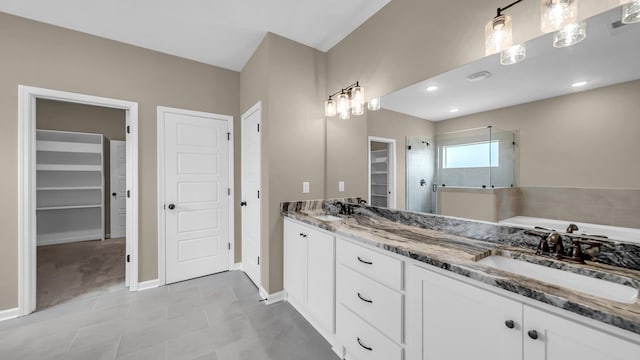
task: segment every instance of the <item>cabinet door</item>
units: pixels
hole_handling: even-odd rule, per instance
[[[306,301],[307,249],[308,237],[302,236],[304,228],[300,225],[285,219],[284,226],[285,249],[284,260],[285,271],[284,286],[287,293],[287,300],[297,306],[304,306]]]
[[[614,336],[558,316],[524,305],[524,312],[525,325],[524,330],[524,360],[564,360],[568,359],[591,360],[635,360],[640,359],[640,345],[632,343]],[[535,334],[528,333],[535,330]]]
[[[407,309],[406,318],[407,326],[406,339],[408,360],[466,360],[470,359],[513,360],[522,358],[522,304],[478,288],[412,265],[407,272]]]
[[[310,315],[323,327],[332,333],[334,332],[334,316],[335,292],[334,288],[335,280],[335,267],[334,263],[335,253],[334,237],[316,230],[309,229],[305,232],[308,236],[307,289],[307,305]]]

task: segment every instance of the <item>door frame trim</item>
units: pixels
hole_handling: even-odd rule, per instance
[[[258,247],[259,245],[258,253],[261,258],[264,259],[262,252],[262,202],[264,194],[262,187],[262,136],[260,135],[258,139],[260,152],[258,161],[259,167],[258,171],[259,175],[260,190],[263,195],[259,200],[259,204],[258,235]],[[260,115],[259,124],[262,124],[262,102],[258,101],[246,111],[241,116],[240,126],[241,138],[240,154],[241,158],[241,164],[244,164],[244,159],[245,155],[242,148],[243,143],[242,139],[244,135],[243,128],[245,120],[256,112],[260,111]],[[262,264],[260,264],[258,277],[256,285],[259,289],[262,289]],[[241,172],[240,196],[243,196],[242,192],[243,186],[242,182],[245,176],[242,166],[240,170]],[[241,249],[245,245],[243,233],[243,225],[241,225],[240,232],[241,236]],[[243,217],[244,212],[241,207],[241,223],[244,224]],[[240,262],[245,265],[244,257],[243,257]]]
[[[396,143],[395,139],[371,136],[369,136],[368,139],[368,188],[368,197],[369,205],[373,204],[372,203],[371,198],[371,141],[380,142],[389,144],[391,154],[389,154],[390,168],[394,172],[389,177],[389,181],[391,181],[391,185],[388,189],[391,193],[391,201],[387,203],[389,209],[395,209],[397,204],[396,200],[397,196],[397,186]]]
[[[234,172],[234,120],[233,116],[161,106],[157,106],[157,207],[158,239],[158,282],[159,286],[166,285],[166,253],[165,212],[164,208],[165,198],[165,180],[164,176],[165,168],[165,147],[164,114],[169,113],[210,118],[227,121],[227,129],[230,134],[228,157],[229,155],[229,187],[231,190],[229,197],[229,242],[231,246],[229,253],[229,257],[228,270],[234,266],[235,252],[234,203],[235,205]]]
[[[36,213],[36,99],[45,99],[126,110],[126,124],[130,127],[130,132],[127,136],[127,189],[131,191],[131,195],[127,200],[127,223],[126,246],[130,261],[127,265],[129,291],[138,291],[138,206],[138,103],[129,101],[22,85],[18,85],[18,192],[19,196],[18,213],[18,316],[28,315],[36,309],[37,242]]]

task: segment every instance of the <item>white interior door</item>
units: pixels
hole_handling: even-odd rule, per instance
[[[260,286],[260,259],[261,239],[260,235],[261,219],[260,211],[261,207],[260,191],[261,187],[261,166],[260,162],[261,156],[260,126],[261,118],[261,105],[259,102],[242,116],[241,150],[242,164],[242,195],[241,199],[242,211],[242,264],[245,272],[256,286]]]
[[[165,210],[165,269],[166,283],[172,283],[227,270],[229,269],[229,169],[229,145],[230,121],[202,115],[189,115],[182,113],[164,112]]]
[[[126,235],[126,141],[110,141],[110,188],[111,192],[110,209],[110,234],[111,238],[120,238]]]

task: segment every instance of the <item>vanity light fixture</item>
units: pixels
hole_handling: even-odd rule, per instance
[[[500,53],[500,63],[503,65],[510,65],[518,63],[522,61],[526,58],[526,44],[519,44],[511,47],[505,50]]]
[[[380,99],[378,96],[377,98],[373,98],[368,101],[367,106],[368,110],[372,111],[376,111],[380,109],[381,104],[380,103]]]
[[[586,21],[580,21],[582,22],[574,23],[570,24],[561,29],[554,34],[553,46],[557,48],[561,48],[571,46],[576,44],[580,42],[586,38],[587,32],[586,25]]]
[[[511,17],[501,13],[524,0],[518,0],[502,8],[497,8],[497,15],[485,25],[485,52],[487,56],[500,52],[509,48],[513,45],[512,22]]]
[[[562,29],[569,25],[577,22],[577,12],[578,0],[540,0],[541,6],[541,29],[544,33],[548,33]]]
[[[621,0],[621,5],[623,5],[622,10],[622,23],[626,24],[630,24],[640,22],[640,0],[632,0],[634,1],[626,0]]]
[[[431,92],[438,90],[438,86],[433,85],[428,87],[427,86],[426,91]]]
[[[340,119],[349,119],[351,114],[356,115],[360,115],[364,114],[364,109],[365,99],[364,88],[356,82],[330,95],[325,102],[325,117],[332,117],[338,115]],[[369,110],[379,110],[379,98],[377,108],[373,109],[371,107],[371,100],[368,106]]]
[[[582,87],[588,84],[588,82],[586,81],[578,81],[580,82],[576,82],[572,84],[572,87],[576,88],[581,87]]]

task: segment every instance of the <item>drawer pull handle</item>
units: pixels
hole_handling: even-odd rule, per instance
[[[535,340],[538,339],[538,334],[536,330],[530,330],[529,332],[528,330],[528,335],[531,339]]]
[[[364,302],[368,303],[372,303],[374,301],[365,298],[360,295],[362,294],[358,293],[357,294],[358,298]]]
[[[505,321],[505,326],[510,329],[514,329],[515,325],[515,322],[512,320],[509,320]]]
[[[357,258],[360,262],[368,265],[372,265],[372,262],[363,260],[358,256]]]
[[[367,346],[363,344],[359,337],[357,339],[358,344],[363,348],[369,351],[373,351],[373,349],[372,348]]]

